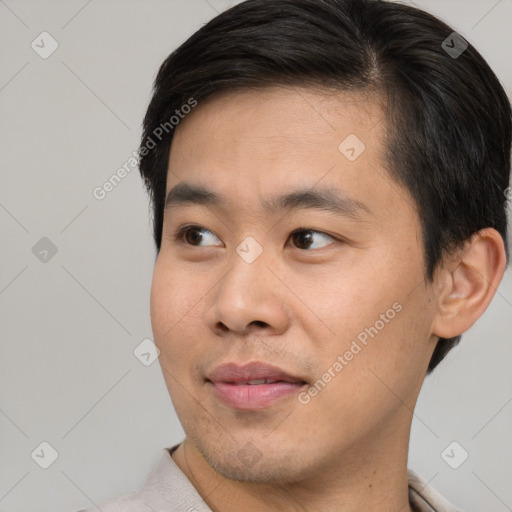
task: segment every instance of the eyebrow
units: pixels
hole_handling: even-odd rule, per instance
[[[310,188],[297,189],[283,195],[273,197],[263,201],[263,208],[270,213],[277,213],[284,210],[290,211],[310,208],[325,211],[352,218],[358,219],[361,213],[372,214],[367,205],[353,198],[339,195],[333,188],[325,187],[315,187],[314,189]],[[218,207],[228,202],[226,196],[215,192],[203,185],[181,182],[171,189],[167,195],[164,208],[166,210],[183,205],[203,205]]]

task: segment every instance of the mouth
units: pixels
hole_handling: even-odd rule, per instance
[[[240,410],[255,410],[265,408],[294,395],[307,383],[302,377],[296,376],[280,368],[260,362],[251,362],[244,365],[239,365],[235,363],[228,363],[218,366],[205,381],[216,398],[229,407]]]
[[[262,379],[254,379],[247,381],[240,381],[238,382],[234,381],[225,383],[230,384],[237,386],[246,385],[252,385],[273,384],[279,382],[284,382],[295,383],[292,381],[279,380],[271,379],[264,378]]]

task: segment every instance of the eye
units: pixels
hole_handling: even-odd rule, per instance
[[[291,235],[292,240],[297,247],[303,249],[311,249],[309,248],[317,249],[329,245],[334,239],[334,238],[322,232],[311,229],[303,228],[294,231]],[[316,247],[313,247],[314,243],[315,235],[321,245],[318,248],[318,242]],[[322,238],[323,241],[329,243],[322,243]],[[304,246],[306,247],[299,247]]]
[[[196,246],[200,246],[200,244],[205,238],[203,234],[208,234],[212,236],[210,237],[206,236],[206,239],[210,238],[214,238],[219,240],[212,232],[205,228],[198,226],[187,226],[180,228],[174,236],[175,240],[184,242],[190,245]]]
[[[178,230],[174,236],[174,239],[192,246],[213,245],[220,245],[223,243],[209,230],[199,226],[184,226]],[[331,244],[334,238],[322,232],[316,230],[305,228],[300,228],[292,232],[290,236],[295,246],[301,249],[318,249]],[[206,240],[214,238],[220,243],[217,244],[201,244],[205,239],[206,234]],[[318,240],[315,247],[315,237]]]

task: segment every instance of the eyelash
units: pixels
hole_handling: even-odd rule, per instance
[[[207,231],[213,234],[214,233],[206,228],[196,225],[187,225],[179,228],[172,237],[174,241],[186,244],[187,246],[194,247],[198,247],[188,243],[184,239],[184,235],[190,230],[195,229],[201,231]],[[309,232],[318,233],[326,236],[336,241],[336,238],[324,232],[314,229],[306,227],[301,227],[296,229],[290,233],[290,237],[298,233],[305,232]],[[309,251],[306,249],[299,249],[305,251]]]

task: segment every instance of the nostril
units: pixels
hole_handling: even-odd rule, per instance
[[[224,332],[230,331],[229,330],[229,329],[224,323],[220,322],[218,322],[217,325],[218,330]]]

